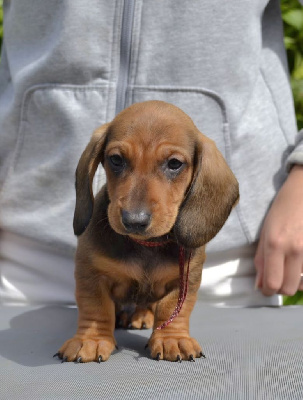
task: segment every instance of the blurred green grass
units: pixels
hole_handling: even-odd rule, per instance
[[[291,79],[291,84],[294,97],[297,121],[299,129],[303,129],[303,8],[297,0],[282,0],[281,3],[282,16],[284,24],[284,40],[287,53],[289,67]]]
[[[3,0],[0,0],[0,49],[1,49],[3,34]]]
[[[298,129],[303,129],[303,8],[297,0],[281,0],[281,8],[284,25],[284,40],[287,53],[292,90],[293,90],[294,99]],[[284,305],[295,304],[303,304],[303,292],[298,292],[295,296],[289,297],[284,297]],[[3,0],[0,0],[0,51],[3,37]]]

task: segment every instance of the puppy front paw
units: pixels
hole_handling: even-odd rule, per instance
[[[153,332],[148,344],[152,358],[159,361],[160,360],[177,361],[181,362],[182,360],[189,361],[195,361],[195,358],[205,357],[200,345],[195,339],[188,336],[184,336],[176,337],[171,335],[171,336],[156,332]]]
[[[57,356],[64,362],[70,362],[74,361],[78,363],[83,363],[87,362],[96,361],[100,363],[107,360],[110,356],[113,351],[116,347],[116,343],[114,337],[98,337],[100,338],[78,337],[77,335],[72,338],[66,341],[56,354],[53,357]]]

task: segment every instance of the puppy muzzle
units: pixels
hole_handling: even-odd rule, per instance
[[[151,214],[144,210],[137,210],[133,212],[125,211],[127,210],[122,210],[121,215],[122,222],[125,229],[126,229],[127,233],[140,234],[144,233],[149,226],[151,221]]]

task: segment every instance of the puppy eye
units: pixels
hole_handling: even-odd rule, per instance
[[[115,154],[111,156],[110,155],[109,159],[112,165],[117,168],[122,168],[124,165],[124,161],[123,159],[120,155],[116,154]]]
[[[179,160],[175,158],[173,158],[169,160],[167,165],[170,170],[176,171],[180,169],[184,163]]]
[[[117,166],[122,166],[123,164],[123,160],[121,156],[117,155],[113,155],[109,157],[111,162],[113,165],[119,167]]]

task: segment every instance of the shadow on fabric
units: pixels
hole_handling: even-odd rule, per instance
[[[77,309],[60,306],[47,306],[40,308],[32,309],[29,311],[24,311],[10,319],[10,328],[5,330],[0,331],[0,354],[7,359],[21,365],[33,367],[47,365],[60,364],[60,360],[52,357],[64,342],[75,334],[77,327]],[[119,348],[113,355],[125,349],[132,350],[134,354],[134,360],[149,356],[148,352],[144,348],[151,332],[150,330],[135,332],[136,331],[116,330],[115,335]],[[13,306],[8,308],[14,310]]]

